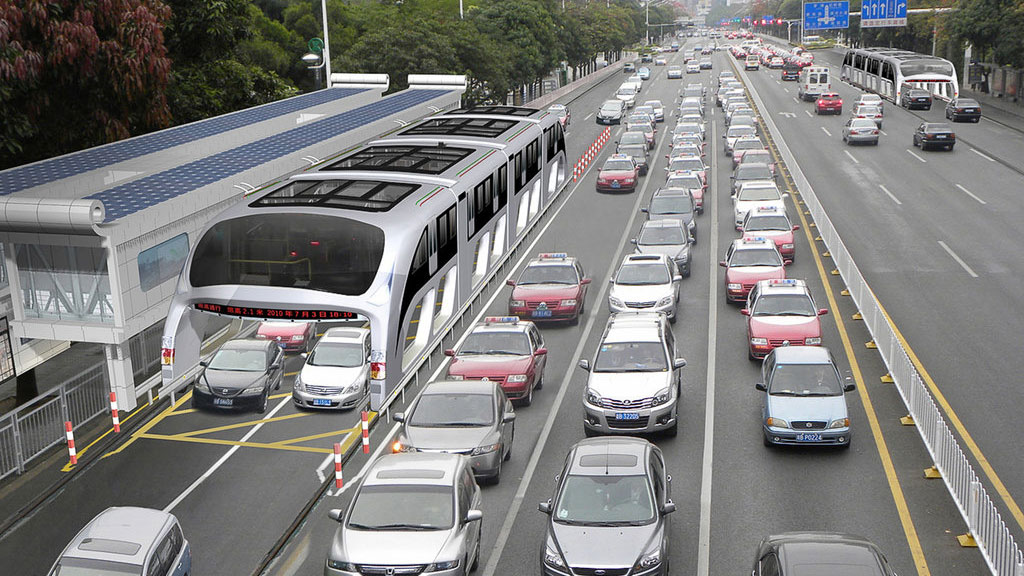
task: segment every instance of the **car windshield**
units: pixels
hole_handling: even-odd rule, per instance
[[[807,295],[801,294],[774,294],[761,296],[757,299],[751,312],[752,316],[799,316],[812,317],[817,315],[817,311],[813,308],[813,303]]]
[[[630,86],[626,86],[624,87],[620,87],[616,94],[621,95],[627,95],[632,96],[637,92]]]
[[[307,361],[308,365],[319,366],[344,367],[349,368],[362,366],[367,360],[365,347],[359,343],[346,343],[322,341],[314,349]]]
[[[841,396],[843,392],[836,370],[831,364],[777,364],[771,375],[771,380],[769,384],[769,394],[776,395],[807,396]]]
[[[764,266],[779,267],[783,265],[780,255],[776,250],[770,249],[745,249],[735,251],[732,256],[729,262],[729,267],[751,267]]]
[[[735,176],[735,180],[772,180],[773,176],[771,169],[766,164],[745,164],[740,166],[736,169]]]
[[[672,188],[701,189],[701,182],[697,176],[689,175],[684,175],[682,176],[676,176],[669,178],[666,184],[666,187]]]
[[[644,106],[639,106],[635,108],[635,113],[641,114],[645,114],[653,116],[655,112],[653,107],[648,105],[642,105]]]
[[[602,171],[633,171],[633,166],[631,162],[627,160],[608,160],[602,167]]]
[[[548,110],[552,113],[560,117],[564,117],[568,115],[568,110],[563,107],[550,107]]]
[[[688,196],[678,195],[669,195],[665,196],[655,196],[652,200],[649,209],[649,213],[657,215],[668,214],[690,214],[693,210],[692,202]]]
[[[668,267],[661,263],[654,263],[650,264],[630,264],[621,267],[614,282],[619,285],[651,285],[666,284],[670,282],[670,279]]]
[[[926,125],[925,131],[929,133],[933,133],[952,132],[952,129],[950,125],[941,123],[934,123]]]
[[[744,226],[744,232],[759,231],[789,231],[792,227],[789,221],[785,216],[779,215],[770,215],[768,216],[760,216],[749,218]]]
[[[267,367],[266,364],[267,353],[262,349],[222,349],[217,352],[209,363],[208,368],[217,370],[236,371],[261,372],[265,371]]]
[[[758,140],[739,140],[734,147],[735,150],[755,150],[764,148],[762,143]]]
[[[979,107],[979,103],[974,100],[968,99],[960,99],[956,101],[956,105],[960,107]]]
[[[517,285],[558,284],[574,285],[579,283],[578,276],[575,267],[571,265],[533,265],[526,268],[517,281]]]
[[[857,110],[856,114],[871,115],[876,115],[880,114],[880,109],[876,106],[860,106]]]
[[[684,97],[701,97],[703,94],[703,90],[700,88],[687,88],[684,93]]]
[[[352,506],[347,523],[348,528],[358,530],[444,530],[452,527],[454,514],[454,497],[452,487],[432,485],[364,485],[359,491]]]
[[[620,146],[628,144],[641,144],[646,146],[646,139],[644,133],[640,131],[627,131],[622,136],[619,142]]]
[[[850,123],[851,128],[876,128],[877,126],[874,121],[865,118],[863,119],[853,119]]]
[[[470,334],[459,350],[459,355],[496,354],[517,355],[521,356],[530,354],[529,340],[527,334],[520,331],[503,330],[499,331],[475,331]]]
[[[460,392],[456,393],[427,393],[420,397],[407,421],[410,426],[429,427],[476,427],[493,425],[495,421],[494,406],[495,402],[493,396],[489,394],[467,393]]]
[[[649,107],[655,111],[663,108],[663,104],[657,100],[647,101],[644,104],[645,107]]]
[[[61,558],[50,574],[50,576],[142,576],[142,566],[128,564],[106,560],[83,558],[66,557]]]
[[[626,131],[639,131],[642,133],[650,132],[652,129],[649,122],[646,118],[630,118],[626,123]]]
[[[642,162],[646,161],[646,156],[647,150],[646,145],[631,144],[629,145],[620,145],[619,149],[619,153],[627,154]]]
[[[674,170],[700,171],[705,169],[703,162],[698,158],[676,158],[671,161],[671,169]]]
[[[755,136],[754,126],[732,126],[728,129],[727,136],[731,138],[738,138],[742,136]]]
[[[673,130],[673,135],[676,136],[692,135],[700,131],[700,127],[698,123],[680,121],[680,122]]]
[[[606,103],[601,107],[601,111],[606,113],[617,112],[621,111],[622,107],[619,103]]]
[[[647,524],[654,520],[655,513],[651,491],[646,476],[628,476],[600,475],[595,476],[569,475],[566,480],[559,495],[554,517],[554,522],[578,525],[638,525]]]
[[[678,245],[686,243],[682,228],[677,226],[644,226],[640,233],[638,240],[638,244],[643,245]]]
[[[668,369],[667,359],[663,345],[659,342],[629,342],[627,343],[603,343],[599,349],[593,370],[597,372],[635,372],[664,371]]]

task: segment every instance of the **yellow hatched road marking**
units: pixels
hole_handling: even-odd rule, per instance
[[[339,435],[343,433],[347,434],[353,432],[360,433],[359,435],[361,438],[361,423],[350,428],[321,433],[316,434],[303,437],[274,442],[275,445],[288,445]],[[370,411],[368,414],[368,421],[371,425],[375,421],[378,415],[377,412]]]
[[[287,420],[309,416],[311,414],[303,412],[265,419],[261,419],[237,423],[215,427],[191,431],[177,434],[167,435],[166,436],[185,438],[197,436],[227,430],[250,427],[260,424],[268,423]]]
[[[192,397],[192,391],[190,390],[170,406],[144,425],[137,431],[122,445],[116,449],[107,453],[102,456],[104,458],[120,453],[134,443],[137,439],[141,437],[158,424],[165,418],[171,414]]]
[[[315,453],[333,453],[333,448],[321,448],[298,446],[285,446],[273,444],[252,442],[244,442],[206,438],[186,437],[175,435],[168,435],[149,433],[138,436],[142,438],[215,445],[249,447],[254,448]]]
[[[88,451],[93,446],[105,437],[113,432],[113,426],[82,449],[76,452],[77,456],[80,457]],[[148,402],[140,406],[139,406],[122,420],[121,423],[123,425],[142,410],[150,405]],[[61,472],[68,472],[74,469],[76,467],[69,462],[61,468]]]

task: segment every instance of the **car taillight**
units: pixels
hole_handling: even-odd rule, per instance
[[[879,134],[879,129],[878,131],[877,129],[872,131],[872,134],[876,135]]]

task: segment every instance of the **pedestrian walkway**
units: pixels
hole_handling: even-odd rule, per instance
[[[983,115],[988,118],[1020,130],[1024,130],[1024,103],[1014,102],[1006,97],[1000,98],[987,93],[973,90],[965,87],[961,87],[960,96],[977,100],[982,107]]]

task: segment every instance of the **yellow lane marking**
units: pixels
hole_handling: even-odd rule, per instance
[[[281,398],[291,396],[291,392],[284,392],[286,393],[282,393],[271,395],[267,398],[272,400]]]
[[[283,376],[288,377],[294,376],[298,374],[299,374],[300,371],[296,371],[292,372],[284,373]]]
[[[250,427],[261,424],[298,418],[309,416],[311,413],[297,413],[287,415],[264,419],[243,422],[192,431],[170,435],[166,435],[175,438],[187,438],[227,430]]]
[[[108,435],[113,432],[113,426],[105,432],[76,453],[80,457],[84,454],[94,445]],[[128,421],[142,410],[150,405],[148,402],[138,407],[121,421],[122,425]],[[72,470],[76,467],[69,462],[62,467],[61,472],[67,472]]]
[[[171,416],[175,416],[187,414],[192,413],[198,411],[194,408],[187,408],[189,409],[180,410],[172,412],[168,414],[169,418]]]
[[[138,436],[142,438],[215,445],[234,446],[290,451],[317,453],[333,453],[333,448],[321,448],[298,446],[283,446],[272,444],[252,442],[244,442],[206,438],[185,437],[176,435],[168,435],[147,433]]]
[[[989,480],[1008,508],[1020,527],[1024,530],[1024,512],[1012,497],[992,466],[940,390],[885,309],[879,301],[879,307],[882,313],[893,329],[896,336],[934,397],[982,469]]]
[[[836,311],[832,316],[835,320],[867,417],[875,442],[875,446],[880,458],[916,568],[918,576],[930,576],[930,571],[886,442],[856,358],[842,315],[838,313],[839,307],[830,284],[830,280],[818,251],[813,249],[815,245],[806,216],[798,210],[798,214],[811,249],[820,278],[832,309]],[[786,186],[792,197],[797,193],[787,177]],[[773,145],[772,152],[777,165],[782,165]]]
[[[176,410],[183,404],[192,398],[192,390],[190,390],[170,406],[136,431],[125,443],[116,449],[103,455],[104,458],[120,453],[134,443],[136,440],[144,435],[151,429]]]
[[[279,445],[288,445],[339,435],[343,433],[347,434],[354,432],[358,433],[361,439],[361,423],[349,428],[316,434],[308,436],[275,442],[272,444]],[[368,414],[368,423],[372,424],[376,419],[378,414],[371,410]]]

